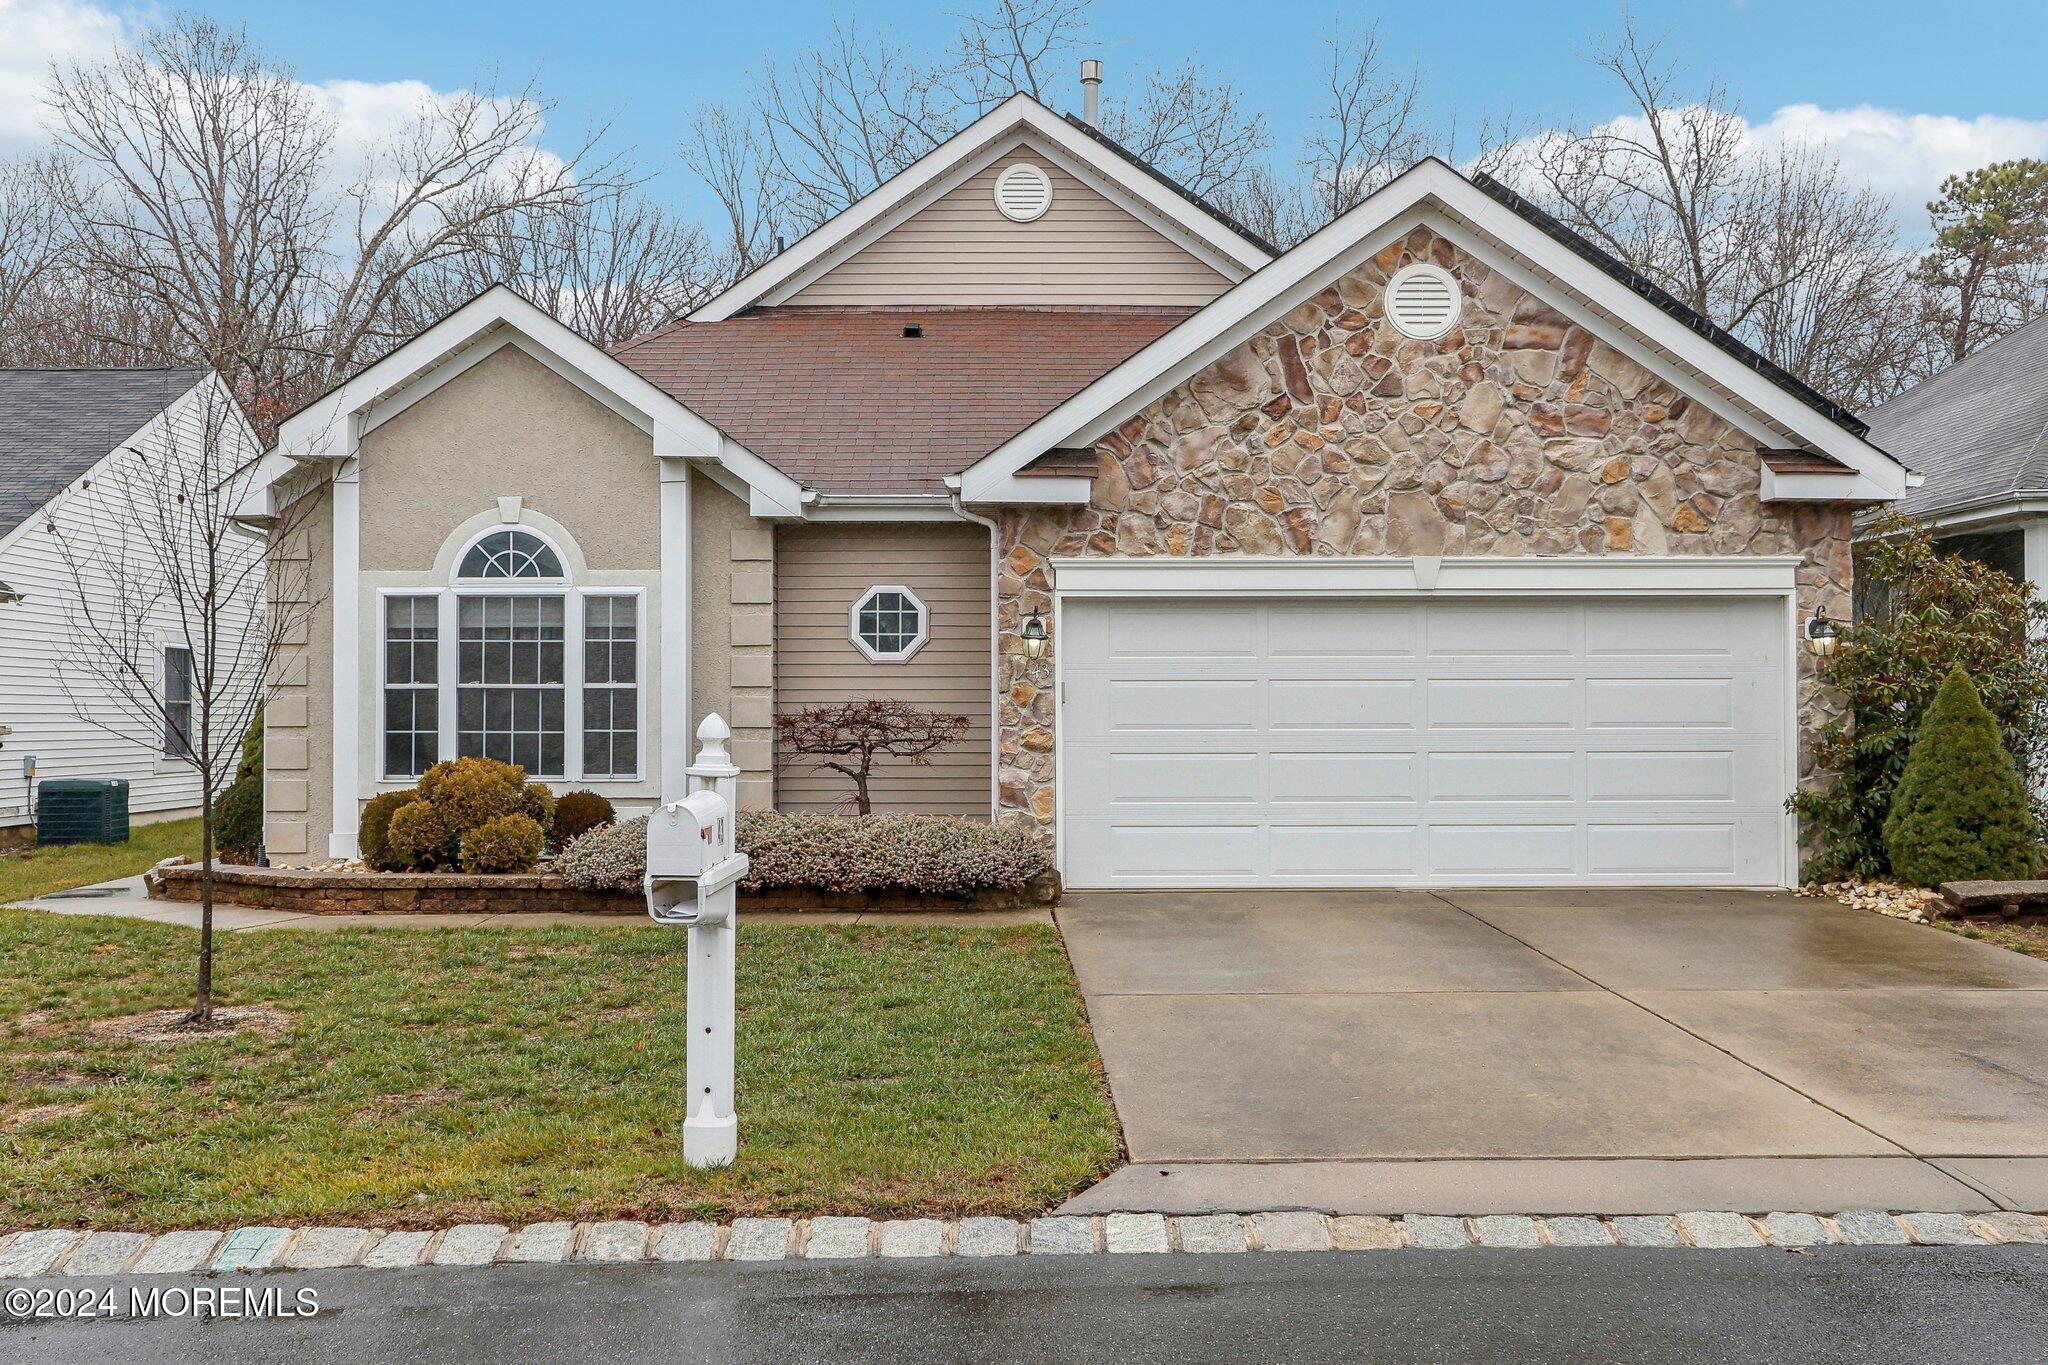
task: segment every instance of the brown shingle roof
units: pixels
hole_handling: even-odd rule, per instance
[[[951,307],[825,308],[782,307],[755,311],[715,323],[679,324],[618,348],[616,357],[797,481],[826,493],[940,492],[946,475],[957,473],[1188,316],[1192,309]],[[916,339],[903,335],[913,325],[923,331]]]

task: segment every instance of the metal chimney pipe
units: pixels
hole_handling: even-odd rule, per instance
[[[1103,63],[1097,59],[1084,59],[1081,64],[1081,81],[1083,88],[1083,102],[1082,117],[1084,122],[1091,127],[1098,126],[1099,94],[1103,76]]]

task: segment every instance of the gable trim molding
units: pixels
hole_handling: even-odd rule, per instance
[[[1693,331],[1494,200],[1439,160],[1422,162],[1018,433],[959,475],[961,495],[969,503],[1038,503],[1067,500],[1066,479],[1016,479],[1016,472],[1051,448],[1092,445],[1120,422],[1251,338],[1266,325],[1362,262],[1399,233],[1425,224],[1559,306],[1591,331],[1702,401],[1713,398],[1716,411],[1744,433],[1772,445],[1805,445],[1835,458],[1856,477],[1825,476],[1828,500],[1881,501],[1898,497],[1907,487],[1907,471],[1899,462]],[[1817,495],[1802,485],[1779,481],[1778,490],[1791,497]]]
[[[1273,260],[1265,248],[1081,131],[1028,95],[1017,93],[706,303],[690,316],[693,322],[721,321],[749,307],[784,300],[1019,145],[1030,146],[1235,283]]]

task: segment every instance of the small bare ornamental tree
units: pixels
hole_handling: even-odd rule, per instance
[[[240,411],[222,382],[210,375],[54,508],[44,528],[66,569],[70,635],[59,674],[73,710],[83,721],[190,766],[197,781],[202,830],[200,951],[190,1027],[212,1026],[214,829],[217,804],[236,773],[242,741],[266,701],[286,642],[300,638],[313,606],[305,583],[287,580],[305,564],[284,562],[268,573],[264,532],[236,519],[255,512],[276,544],[296,542],[325,490],[316,474],[280,514],[267,512],[264,463]]]
[[[807,757],[814,766],[842,773],[853,781],[856,812],[861,816],[871,815],[870,779],[877,756],[902,759],[919,766],[929,766],[931,754],[964,738],[970,722],[966,716],[937,712],[892,699],[865,699],[839,704],[813,706],[775,718],[780,746],[786,752]]]

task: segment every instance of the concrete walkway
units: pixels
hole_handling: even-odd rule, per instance
[[[347,929],[404,929],[570,925],[655,926],[645,915],[566,913],[327,915],[217,904],[214,917],[215,929],[234,932],[278,928],[323,932]],[[27,902],[26,908],[68,915],[106,915],[197,928],[200,921],[199,906],[148,899],[139,876],[57,893]],[[743,912],[744,923],[991,927],[1030,923],[1050,924],[1054,918],[1048,909],[946,913]]]
[[[2048,963],[1831,903],[1763,892],[1474,892],[1073,894],[1058,913],[1087,1001],[1133,1161],[1065,1211],[1311,1208],[1330,1213],[1650,1213],[1691,1209],[2048,1208]]]

